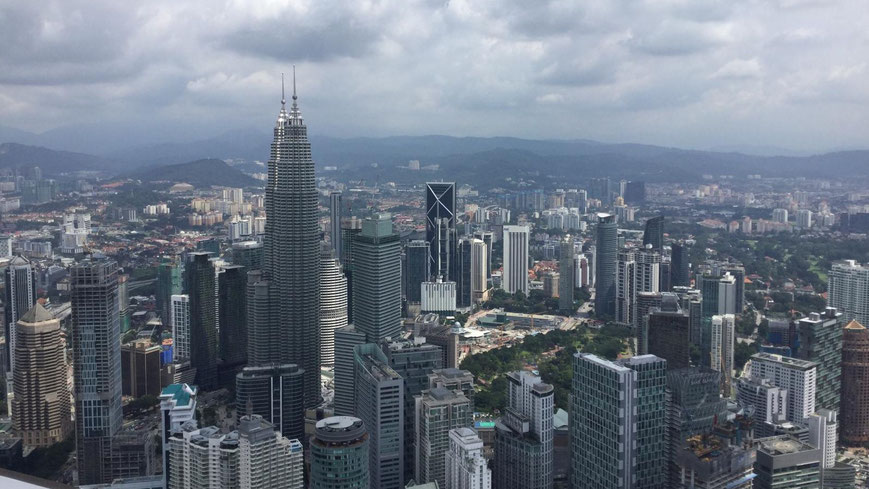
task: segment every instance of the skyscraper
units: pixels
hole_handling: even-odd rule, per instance
[[[434,370],[443,368],[442,348],[431,344],[408,340],[401,340],[381,344],[381,348],[387,356],[390,367],[400,375],[404,382],[404,463],[405,483],[412,479],[415,468],[414,442],[415,434],[415,396],[419,395],[429,387],[429,376]]]
[[[432,386],[415,397],[415,421],[416,431],[415,444],[416,448],[415,459],[415,480],[421,483],[437,481],[438,486],[446,486],[446,454],[449,449],[449,431],[456,428],[469,427],[473,424],[473,410],[471,402],[461,390],[438,386]]]
[[[671,244],[671,284],[673,287],[678,286],[689,286],[690,277],[689,276],[689,265],[687,249],[684,244],[678,243]]]
[[[405,294],[406,298],[409,303],[419,303],[421,300],[421,283],[429,280],[429,269],[430,265],[429,256],[429,244],[422,240],[413,240],[408,242],[405,248],[406,261],[405,288]]]
[[[320,250],[318,198],[315,182],[314,167],[306,128],[298,106],[294,80],[292,104],[288,112],[284,99],[274,128],[265,194],[266,220],[264,242],[264,259],[262,273],[254,280],[249,280],[248,292],[249,363],[256,365],[269,363],[294,364],[304,371],[305,378],[304,387],[306,408],[320,404],[320,280],[311,280],[311,276],[320,270]]]
[[[67,370],[64,355],[64,345],[61,336],[60,321],[38,303],[20,317],[16,325],[16,348],[13,353],[14,373],[14,397],[12,401],[12,413],[13,429],[28,447],[45,447],[64,441],[72,430],[70,399],[67,383]]]
[[[599,317],[614,317],[615,313],[616,285],[616,273],[618,257],[618,230],[614,215],[601,213],[597,215],[596,262],[594,266],[595,280],[595,314]]]
[[[366,343],[366,335],[356,329],[353,323],[335,330],[335,358],[334,381],[334,413],[339,416],[349,416],[356,415],[356,391],[354,350],[356,346]]]
[[[233,243],[232,248],[231,260],[233,264],[245,267],[245,273],[254,270],[261,270],[264,258],[264,250],[261,242],[255,241],[242,241]]]
[[[735,318],[733,314],[714,315],[711,320],[710,355],[710,368],[722,372],[722,388],[724,393],[729,396],[733,369],[735,343],[736,339],[735,334]]]
[[[474,238],[471,242],[471,257],[470,284],[472,299],[475,302],[480,302],[484,300],[488,297],[488,286],[489,262],[488,245],[482,240]]]
[[[664,486],[666,479],[667,440],[666,361],[652,355],[644,355],[614,362],[607,361],[591,354],[577,353],[574,357],[573,400],[571,420],[572,473],[571,478],[572,487],[610,489],[659,488]]]
[[[757,448],[757,456],[754,468],[755,478],[753,482],[753,489],[772,489],[781,487],[796,488],[816,488],[821,487],[821,455],[820,450],[789,435],[783,435],[761,439]]]
[[[275,427],[261,417],[256,415],[240,417],[238,428],[239,464],[240,489],[304,489],[304,477],[303,446],[299,439],[290,439],[275,431]]]
[[[643,246],[651,245],[651,248],[660,252],[663,248],[664,222],[664,216],[657,216],[647,220],[645,224],[645,228],[643,236]]]
[[[671,294],[664,294],[661,299],[661,306],[649,314],[647,321],[648,341],[647,352],[667,361],[667,368],[672,369],[686,368],[690,366],[690,352],[691,348],[690,335],[690,319],[687,313],[683,312],[679,306],[676,297]]]
[[[182,425],[178,431],[173,432],[169,440],[169,469],[166,487],[170,489],[197,489],[205,487],[219,487],[223,489],[240,489],[240,478],[239,439],[238,432],[222,433],[217,427],[213,426],[197,429],[195,422],[189,422]]]
[[[334,191],[330,193],[330,243],[335,257],[341,258],[342,254],[342,237],[341,228],[342,214],[343,196],[340,191]]]
[[[704,275],[699,278],[700,288],[703,298],[703,318],[710,318],[715,315],[735,314],[742,311],[737,309],[736,284],[736,278],[730,274],[725,272],[723,276],[711,275]]]
[[[170,322],[173,339],[174,355],[175,360],[190,360],[190,306],[189,295],[185,294],[171,295],[171,305]]]
[[[118,298],[118,267],[116,262],[107,259],[97,260],[88,259],[71,268],[71,292],[72,314],[71,341],[73,354],[76,439],[79,484],[111,483],[112,477],[110,465],[112,438],[122,427],[122,387],[120,353],[120,332]]]
[[[823,313],[810,313],[808,317],[800,319],[798,323],[799,333],[799,342],[798,357],[818,364],[817,375],[816,408],[839,411],[841,394],[843,331],[842,314],[832,307],[828,307]]]
[[[787,389],[786,420],[801,423],[815,411],[815,397],[817,377],[817,364],[813,362],[762,352],[752,356],[750,362],[746,367],[742,377],[751,380],[768,379],[773,385]]]
[[[6,342],[6,350],[5,354],[6,362],[4,367],[7,372],[12,373],[14,369],[13,360],[16,342],[15,336],[16,332],[16,324],[20,317],[32,308],[36,302],[36,293],[37,283],[36,272],[29,260],[19,256],[15,256],[10,261],[5,270],[5,307],[4,326]]]
[[[487,280],[491,280],[491,277],[493,265],[493,255],[492,253],[494,237],[494,233],[490,231],[477,231],[473,234],[475,238],[483,241],[486,245],[487,267],[488,265],[487,276],[486,275]],[[501,210],[509,212],[506,208]]]
[[[528,226],[521,226],[509,225],[503,227],[503,264],[502,287],[508,293],[522,292],[526,297],[529,293],[528,269],[529,263],[529,240],[530,230]]]
[[[197,385],[203,389],[214,389],[217,385],[218,333],[217,328],[218,303],[217,299],[216,274],[210,258],[211,252],[193,252],[188,255],[188,261],[185,267],[185,288],[189,297],[190,311],[190,358],[192,366],[197,369],[196,378]]]
[[[863,445],[869,443],[869,385],[866,381],[869,377],[869,330],[853,319],[844,329],[842,352],[842,389],[841,393],[840,438],[843,444],[850,445]]]
[[[310,489],[367,489],[371,486],[369,480],[369,438],[363,421],[357,418],[346,416],[336,416],[317,421],[314,435],[310,440],[311,458]]]
[[[501,418],[495,424],[495,487],[506,489],[545,489],[552,487],[553,477],[553,434],[554,390],[553,386],[542,382],[538,376],[525,371],[507,373],[507,405]]]
[[[376,343],[387,337],[396,337],[401,329],[401,301],[400,284],[401,276],[399,236],[393,230],[390,214],[384,213],[364,220],[361,232],[353,238],[353,311],[354,323],[358,331],[366,335],[366,341]]]
[[[446,280],[458,281],[456,257],[457,251],[456,206],[455,182],[427,182],[426,187],[426,240],[430,246],[430,276],[436,277],[441,275]]]
[[[387,358],[376,344],[367,343],[354,348],[354,360],[356,364],[356,413],[368,428],[370,457],[369,473],[372,487],[387,489],[402,489],[404,485],[404,381],[399,374],[389,367]]]
[[[219,355],[225,366],[230,367],[238,367],[247,363],[248,341],[246,301],[247,297],[247,278],[244,265],[226,265],[218,276],[219,338]]]
[[[853,260],[844,260],[833,263],[829,276],[828,299],[828,306],[833,307],[843,314],[843,321],[855,320],[862,324],[869,324],[869,267],[860,264]]]
[[[347,325],[348,321],[347,280],[341,270],[340,263],[330,255],[321,257],[320,281],[321,287],[320,307],[321,327],[321,363],[325,366],[334,366],[335,360],[335,331]]]
[[[446,456],[446,480],[445,489],[492,489],[492,472],[487,466],[486,460],[483,456],[483,442],[477,434],[472,429],[465,427],[450,430],[449,435],[450,446]]]
[[[559,309],[572,314],[574,311],[574,297],[575,279],[576,271],[574,267],[574,246],[573,239],[569,234],[560,242],[559,259],[560,286],[559,291]]]
[[[162,390],[160,396],[161,422],[161,441],[163,452],[163,477],[164,487],[169,487],[165,485],[170,476],[170,452],[172,448],[170,437],[173,432],[179,431],[184,423],[191,423],[194,427],[196,423],[196,387],[185,384],[171,384]]]
[[[240,415],[259,415],[272,424],[285,436],[291,439],[304,439],[304,408],[303,387],[304,371],[293,364],[246,366],[236,377],[236,412]]]
[[[471,306],[472,302],[472,248],[473,240],[468,238],[462,238],[457,245],[456,264],[456,307],[461,308],[467,308]],[[434,277],[431,281],[437,281],[439,277]],[[423,309],[424,313],[428,309]]]

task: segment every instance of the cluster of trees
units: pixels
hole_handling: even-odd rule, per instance
[[[561,315],[566,316],[572,315],[576,310],[578,306],[590,298],[590,294],[586,288],[574,288],[574,305],[572,310],[564,311],[559,308],[559,299],[548,297],[542,290],[531,290],[528,296],[519,291],[511,294],[499,288],[494,290],[489,300],[482,304],[482,309],[502,309],[507,312],[535,314]]]
[[[612,360],[625,350],[626,340],[629,336],[625,329],[607,325],[602,329],[594,333],[584,328],[568,331],[558,330],[526,337],[521,343],[511,346],[469,356],[461,363],[461,368],[469,371],[477,378],[478,389],[475,395],[475,407],[478,411],[492,413],[505,405],[506,385],[504,374],[521,369],[526,365],[536,365],[544,382],[552,384],[555,390],[555,404],[566,409],[568,405],[572,378],[572,355],[578,351],[590,353]],[[553,356],[544,356],[543,353],[559,349]]]

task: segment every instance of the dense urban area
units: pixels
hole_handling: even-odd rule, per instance
[[[397,161],[315,161],[295,92],[281,104],[270,148],[262,146],[263,159],[206,159],[119,172],[78,166],[82,156],[9,143],[0,147],[0,267],[3,273],[2,399],[0,406],[0,462],[3,477],[46,487],[183,488],[682,488],[865,488],[869,462],[869,309],[869,198],[865,179],[842,174],[789,176],[789,171],[730,172],[727,165],[703,172],[655,171],[615,165],[611,175],[560,165],[523,164],[508,150],[468,155],[478,172],[416,158]],[[587,156],[590,165],[606,164],[609,153]]]

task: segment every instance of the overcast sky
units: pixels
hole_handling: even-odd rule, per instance
[[[234,1],[0,0],[0,125],[40,132],[63,125],[125,121],[163,129],[199,126],[208,131],[241,127],[270,128],[279,107],[281,74],[296,64],[300,105],[312,133],[340,136],[376,136],[401,134],[502,135],[535,138],[582,138],[703,148],[736,145],[758,145],[813,150],[869,146],[869,4],[864,0],[544,0]]]

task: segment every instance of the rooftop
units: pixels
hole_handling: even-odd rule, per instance
[[[817,367],[817,363],[809,361],[788,357],[782,355],[762,352],[752,355],[752,359],[775,362],[794,367],[803,370],[808,370]]]
[[[778,436],[760,439],[758,445],[758,450],[773,456],[783,455],[797,453],[807,451],[816,450],[816,448],[793,437],[788,435]]]

